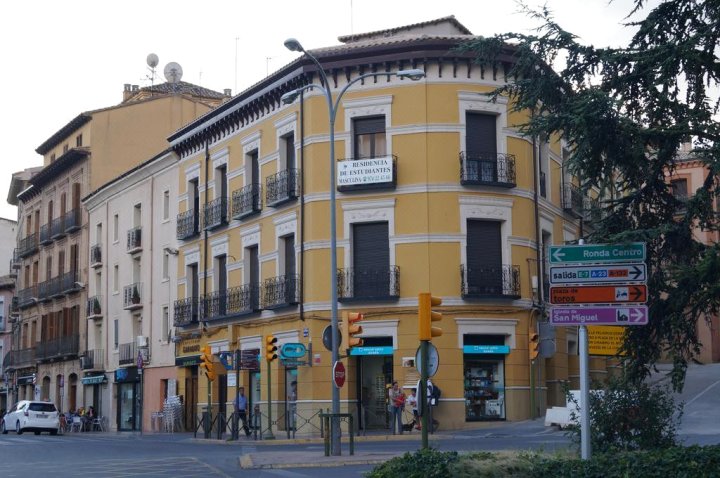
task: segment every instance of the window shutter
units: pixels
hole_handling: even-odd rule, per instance
[[[389,268],[390,264],[389,249],[388,222],[354,224],[353,229],[353,297],[384,297],[389,295],[390,273]]]
[[[502,258],[502,247],[500,227],[502,223],[495,221],[469,220],[467,224],[467,244],[466,257],[468,269],[467,274],[467,281],[470,293],[489,294],[501,294],[503,289]]]
[[[466,152],[469,157],[476,157],[480,156],[495,159],[497,152],[496,121],[496,115],[467,112],[466,115]]]

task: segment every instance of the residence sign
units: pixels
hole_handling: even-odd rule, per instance
[[[643,262],[646,257],[645,243],[641,242],[635,242],[624,244],[600,244],[578,245],[550,246],[549,255],[551,264],[568,263],[615,263],[622,262],[626,263],[639,262]]]
[[[386,156],[384,157],[338,161],[337,187],[343,187],[389,183],[393,182],[393,156]]]

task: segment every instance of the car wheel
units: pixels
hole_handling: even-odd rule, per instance
[[[7,434],[8,432],[7,428],[6,430],[5,422],[3,420],[0,424],[0,429],[2,433],[3,434]]]
[[[16,423],[16,432],[19,436],[20,435],[23,433],[22,427],[21,429],[20,423],[18,420]]]

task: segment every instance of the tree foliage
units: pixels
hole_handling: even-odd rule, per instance
[[[717,311],[720,294],[720,251],[717,244],[701,244],[694,233],[700,228],[717,232],[718,181],[720,172],[720,127],[716,120],[718,101],[720,26],[720,3],[716,0],[666,0],[650,10],[644,18],[625,24],[636,31],[626,47],[617,48],[582,45],[576,36],[557,25],[548,9],[536,11],[521,7],[541,24],[533,35],[510,33],[470,41],[461,48],[476,52],[476,61],[485,68],[504,73],[508,82],[493,93],[512,97],[514,111],[532,111],[531,119],[520,128],[525,134],[537,137],[562,137],[571,153],[564,165],[566,172],[580,178],[583,191],[599,195],[604,215],[586,238],[591,242],[645,241],[648,245],[650,325],[631,328],[624,344],[630,381],[641,381],[661,357],[667,356],[673,361],[672,384],[681,390],[688,361],[700,350],[696,331],[698,318]],[[686,198],[674,197],[668,181],[680,159],[680,145],[693,141],[693,157],[705,164],[708,174],[703,186]],[[636,0],[628,18],[644,14],[645,0]]]

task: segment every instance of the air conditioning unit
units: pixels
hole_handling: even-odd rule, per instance
[[[144,347],[148,347],[148,337],[146,336],[137,336],[136,339],[136,343],[137,347],[141,348]]]
[[[81,356],[80,359],[80,368],[84,370],[85,369],[87,368],[87,357],[85,356]]]

